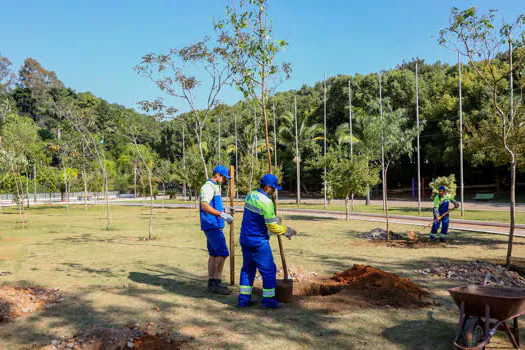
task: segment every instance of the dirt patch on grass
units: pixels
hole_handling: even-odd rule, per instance
[[[388,247],[397,248],[409,248],[413,249],[432,248],[440,248],[447,245],[448,243],[452,243],[452,241],[449,241],[446,243],[439,242],[439,240],[435,240],[433,241],[427,238],[423,239],[412,240],[408,239],[401,239],[388,241],[376,240],[369,240],[371,245],[383,245]]]
[[[415,270],[415,272],[428,277],[454,281],[465,284],[481,284],[484,279],[488,276],[487,284],[490,286],[525,288],[525,278],[521,276],[519,272],[514,269],[508,269],[501,265],[491,263],[486,261],[477,260],[461,263],[450,263],[434,264],[427,268],[420,270]]]
[[[5,320],[14,319],[21,316],[36,312],[45,306],[60,302],[64,299],[61,293],[58,289],[51,290],[37,287],[20,288],[20,287],[4,287],[0,289],[0,321]]]
[[[71,349],[76,350],[113,350],[130,349],[153,350],[177,350],[182,348],[189,340],[174,339],[170,334],[153,332],[136,327],[133,328],[125,327],[123,328],[101,328],[85,331],[69,339],[53,340],[51,344],[40,349],[43,350]]]
[[[339,273],[335,273],[331,278],[322,280],[294,282],[294,295],[297,302],[305,307],[330,311],[339,311],[351,307],[356,307],[366,308],[370,307],[399,308],[424,307],[436,304],[431,300],[429,292],[408,279],[370,266],[360,265],[354,265],[353,267]]]
[[[364,238],[371,241],[384,241],[388,239],[393,240],[397,240],[402,238],[401,235],[395,233],[391,231],[390,230],[390,235],[388,235],[387,231],[381,228],[376,228],[372,230],[357,235],[358,238]]]

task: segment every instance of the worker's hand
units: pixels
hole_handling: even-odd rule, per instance
[[[279,226],[280,225],[282,224],[282,220],[281,217],[276,217],[276,222]]]
[[[293,238],[291,237],[297,234],[297,231],[291,227],[289,226],[288,225],[285,233],[284,236],[288,238],[290,240]]]
[[[226,208],[227,212],[232,215],[236,213],[236,211],[234,207],[228,207],[230,208]]]
[[[224,212],[223,211],[220,215],[221,218],[229,224],[231,224],[233,221],[233,217],[229,214]]]

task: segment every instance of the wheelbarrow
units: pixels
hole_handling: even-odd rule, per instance
[[[455,349],[471,350],[484,348],[498,330],[506,332],[514,348],[518,349],[520,345],[518,321],[518,317],[525,314],[525,289],[488,287],[486,283],[490,276],[488,275],[485,279],[483,285],[471,285],[449,289],[450,294],[459,308],[460,312],[459,326],[456,337],[453,343]],[[512,327],[506,323],[513,320]]]

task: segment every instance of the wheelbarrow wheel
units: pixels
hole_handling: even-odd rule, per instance
[[[466,320],[463,328],[462,335],[462,341],[464,346],[470,348],[475,347],[484,340],[484,333],[482,324],[480,319],[476,317],[471,317]]]

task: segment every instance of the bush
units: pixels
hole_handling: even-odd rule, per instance
[[[456,196],[456,190],[457,188],[455,176],[456,175],[452,174],[447,177],[445,176],[436,178],[433,182],[429,183],[432,190],[432,198],[434,198],[437,194],[438,196],[438,190],[439,186],[445,186],[447,193],[454,197]]]

